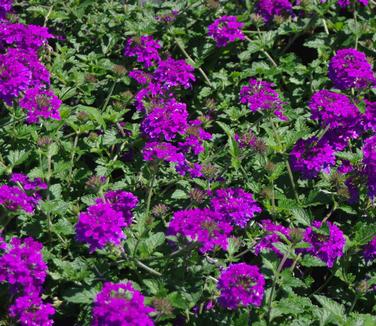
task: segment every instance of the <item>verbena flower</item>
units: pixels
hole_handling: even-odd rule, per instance
[[[327,222],[323,227],[322,222],[318,221],[312,222],[312,226],[307,228],[305,232],[303,241],[309,243],[310,247],[303,249],[303,251],[312,255],[318,258],[327,264],[328,268],[332,268],[336,260],[342,256],[346,240],[343,233],[337,226],[330,222]]]
[[[14,303],[10,306],[9,311],[10,316],[18,321],[20,325],[25,326],[49,326],[53,325],[53,320],[49,319],[55,312],[55,310],[51,304],[43,302],[39,295],[33,294],[27,294],[17,298]]]
[[[12,100],[20,96],[21,92],[25,91],[28,87],[32,76],[30,70],[26,66],[21,63],[14,57],[8,54],[0,54],[0,99],[4,100],[7,105],[12,105]]]
[[[376,102],[367,101],[366,99],[365,104],[366,102],[365,114],[363,119],[364,121],[364,125],[366,128],[366,129],[376,132]]]
[[[363,156],[364,172],[368,179],[368,193],[371,199],[374,199],[376,195],[376,172],[375,174],[376,168],[376,136],[372,136],[372,137],[366,139],[364,143],[363,150]]]
[[[50,119],[61,120],[59,110],[62,102],[53,92],[49,90],[45,90],[37,88],[32,88],[27,90],[24,97],[20,101],[20,107],[27,111],[27,122],[32,123],[38,123],[41,118],[45,119],[52,118]]]
[[[222,272],[218,280],[217,287],[220,291],[219,303],[224,307],[230,309],[235,309],[252,305],[257,307],[261,306],[264,294],[265,280],[258,267],[253,265],[249,265],[245,263],[238,263],[236,264],[232,264]]]
[[[34,240],[30,237],[24,239],[16,238],[12,238],[9,244],[7,245],[3,254],[0,258],[0,282],[5,281],[9,284],[12,292],[14,293],[35,294],[39,294],[47,274],[47,266],[43,259],[41,251],[43,247],[41,243]]]
[[[125,236],[123,229],[127,224],[126,223],[122,212],[115,210],[110,203],[98,203],[88,207],[87,212],[81,212],[76,226],[76,237],[78,241],[89,245],[89,252],[91,253],[98,249],[103,249],[107,244],[120,245],[121,241]]]
[[[159,53],[161,46],[159,41],[154,40],[152,36],[145,35],[138,38],[132,38],[128,39],[125,45],[124,52],[125,57],[136,57],[137,62],[139,62],[143,64],[145,68],[157,65],[161,59]]]
[[[274,246],[275,243],[282,242],[283,240],[280,234],[284,235],[288,240],[290,237],[290,229],[280,225],[274,223],[270,220],[261,220],[262,227],[266,234],[256,245],[254,249],[256,255],[258,255],[261,251],[265,250],[269,251],[270,250],[276,253],[277,255],[282,256],[282,255],[278,248]]]
[[[20,184],[24,190],[31,190],[35,191],[43,189],[47,189],[48,185],[44,182],[43,182],[41,178],[34,178],[32,181],[27,175],[20,173],[13,173],[11,176],[10,180],[11,182]]]
[[[13,0],[0,0],[0,20],[4,19],[8,13],[12,10],[12,6]]]
[[[258,0],[255,7],[257,13],[263,17],[265,23],[269,23],[273,20],[274,16],[289,16],[293,15],[292,3],[288,0]]]
[[[144,305],[144,296],[139,291],[135,290],[130,282],[124,283],[117,283],[106,282],[101,291],[97,296],[94,303],[92,326],[102,326],[106,325],[111,326],[132,326],[137,325],[150,326],[154,325],[153,321],[148,315],[155,310]]]
[[[133,216],[132,210],[137,206],[138,202],[138,198],[134,195],[132,193],[120,190],[110,191],[104,194],[104,201],[101,197],[95,201],[99,204],[104,203],[110,203],[111,207],[116,211],[121,213],[123,217],[126,227],[130,226],[132,222]]]
[[[329,126],[331,128],[342,127],[351,129],[356,131],[360,124],[360,114],[359,110],[351,101],[347,96],[326,90],[320,90],[313,95],[308,105],[311,111],[311,118],[320,122],[321,127]]]
[[[328,75],[336,88],[343,90],[351,88],[362,89],[376,84],[376,79],[371,66],[368,62],[365,54],[352,48],[342,49],[337,51],[336,55],[332,57],[329,63]]]
[[[222,215],[209,209],[194,209],[190,210],[184,210],[176,212],[170,222],[168,228],[168,234],[173,235],[177,235],[179,234],[191,241],[200,243],[200,252],[204,253],[211,251],[219,247],[226,251],[228,244],[228,239],[230,236],[233,229],[231,225],[223,219]]]
[[[370,242],[364,247],[363,254],[365,260],[368,261],[373,261],[376,257],[376,236],[374,236]]]
[[[301,173],[304,178],[310,179],[314,178],[322,171],[327,172],[331,166],[335,164],[335,153],[332,147],[327,143],[329,142],[322,140],[318,141],[316,137],[312,137],[305,140],[301,139],[296,143],[294,147],[290,153],[290,161],[292,169],[297,172]]]
[[[185,158],[183,154],[179,152],[179,148],[169,143],[165,142],[158,142],[152,141],[146,143],[143,152],[143,159],[146,161],[151,161],[157,159],[178,164],[179,165],[185,165]]]
[[[337,2],[340,7],[345,8],[350,6],[354,1],[348,0],[338,0],[338,2]],[[357,0],[357,2],[365,6],[369,5],[368,4],[368,0]]]
[[[48,39],[53,38],[53,35],[48,32],[48,28],[41,26],[36,25],[6,22],[3,21],[0,25],[0,46],[12,46],[23,49],[31,49],[36,50],[46,43]]]
[[[211,200],[211,206],[213,210],[223,215],[226,221],[244,228],[250,220],[254,217],[256,213],[260,213],[262,211],[261,208],[254,199],[252,194],[247,192],[240,188],[228,188],[226,189],[219,189],[215,191]]]
[[[190,120],[188,128],[187,126],[186,132],[184,137],[184,141],[178,143],[178,145],[182,152],[186,154],[193,153],[194,155],[198,155],[204,151],[203,142],[212,138],[212,135],[206,131],[202,127],[202,122],[198,120]]]
[[[188,112],[186,108],[186,104],[178,102],[172,98],[168,100],[153,108],[150,113],[146,116],[141,125],[141,129],[146,136],[151,139],[171,140],[175,138],[180,134],[180,135],[184,134],[188,126]]]
[[[159,62],[159,64],[153,76],[158,83],[165,89],[169,89],[173,87],[177,87],[190,88],[193,81],[196,81],[193,73],[194,69],[191,65],[187,64],[184,59],[176,60],[171,57],[167,59]]]
[[[243,40],[245,37],[241,30],[245,24],[238,21],[236,16],[222,16],[214,21],[211,25],[208,26],[208,35],[212,37],[215,40],[217,47],[223,47],[230,43],[234,42],[236,40]]]
[[[248,106],[251,111],[266,110],[270,110],[274,112],[274,114],[282,120],[287,120],[283,113],[283,105],[285,104],[280,98],[278,93],[273,89],[275,85],[272,83],[264,81],[260,81],[255,79],[250,79],[247,85],[243,86],[240,91],[240,102]]]

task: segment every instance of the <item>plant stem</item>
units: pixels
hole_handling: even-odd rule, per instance
[[[262,49],[261,51],[266,57],[274,67],[278,67],[277,63],[275,61],[271,56],[266,50]],[[245,39],[250,42],[252,42],[252,40],[247,36],[245,36]],[[258,32],[259,36],[261,36],[259,30]]]
[[[148,195],[146,205],[146,217],[149,217],[151,204],[151,201],[153,193],[153,188],[157,172],[157,168],[156,166],[153,170],[153,172],[148,188]]]
[[[104,111],[107,107],[109,103],[110,99],[113,94],[114,90],[118,80],[116,78],[113,83],[110,89],[107,97],[104,103],[102,110]]]
[[[152,274],[157,276],[161,276],[163,275],[159,272],[148,266],[144,264],[140,261],[137,259],[135,259],[135,261],[137,265],[138,266],[142,268]]]
[[[274,275],[273,280],[272,287],[269,298],[268,303],[267,320],[267,324],[270,325],[271,320],[271,316],[272,304],[274,293],[277,281],[277,279],[285,263],[288,258],[289,252],[288,252],[286,253],[285,253],[279,265],[275,274]]]
[[[359,296],[360,295],[356,294],[353,301],[348,313],[349,314],[351,314],[359,298]]]
[[[286,160],[286,165],[288,172],[290,180],[293,190],[295,197],[298,203],[300,202],[296,187],[296,186],[293,175],[290,164],[287,158]]]
[[[329,32],[327,24],[325,18],[322,18],[322,21],[324,29],[326,34],[329,35]]]

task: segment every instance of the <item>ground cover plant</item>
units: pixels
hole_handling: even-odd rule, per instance
[[[161,1],[91,0],[0,0],[0,325],[349,325],[375,325],[376,189],[376,76],[375,72],[376,6],[374,0],[301,0],[250,0],[240,1],[198,0]]]

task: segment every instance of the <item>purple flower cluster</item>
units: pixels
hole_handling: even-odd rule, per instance
[[[13,0],[0,0],[0,21],[6,18],[6,15],[12,10],[12,6]]]
[[[130,326],[137,325],[150,326],[154,325],[153,321],[148,315],[155,310],[144,305],[144,296],[139,291],[135,290],[130,282],[126,283],[117,283],[105,282],[101,291],[96,297],[93,310],[93,317],[92,326],[114,325],[119,326]]]
[[[124,52],[124,56],[129,57],[136,57],[137,62],[142,63],[146,69],[147,68],[154,66],[159,63],[161,59],[159,55],[159,51],[161,47],[159,41],[154,40],[152,36],[145,35],[138,38],[131,38],[127,40],[125,45]]]
[[[338,0],[338,2],[337,2],[340,7],[343,8],[349,7],[352,3],[352,1],[350,0]],[[368,0],[358,0],[356,1],[364,6],[368,6]],[[323,0],[322,2],[324,2]]]
[[[199,154],[204,151],[203,141],[211,139],[211,135],[203,130],[201,121],[195,120],[188,121],[188,113],[186,105],[176,100],[173,90],[181,88],[190,88],[192,83],[195,79],[193,72],[194,68],[188,64],[183,60],[176,60],[170,57],[165,60],[152,60],[148,53],[138,48],[137,56],[142,58],[145,62],[145,56],[149,58],[148,62],[153,62],[153,71],[134,70],[129,75],[144,87],[135,95],[135,105],[138,110],[145,112],[145,117],[141,124],[141,129],[143,134],[147,140],[143,152],[143,157],[145,161],[159,160],[174,163],[175,169],[179,174],[184,175],[188,173],[193,177],[202,177],[201,166],[197,163],[191,162],[191,158],[196,159]],[[153,39],[149,36],[147,41],[152,42]],[[151,65],[144,65],[144,68],[151,68]],[[154,50],[158,52],[159,47],[154,47]],[[129,52],[128,46],[125,52]]]
[[[39,202],[41,198],[41,196],[38,191],[42,189],[47,189],[47,184],[43,182],[39,177],[31,181],[26,175],[18,173],[14,173],[9,180],[16,185],[4,185],[0,186],[0,204],[10,210],[14,210],[21,209],[28,213],[33,213],[36,206]]]
[[[301,173],[304,178],[310,179],[314,178],[322,171],[327,172],[330,167],[335,164],[335,153],[333,149],[326,140],[322,139],[318,141],[317,137],[312,137],[305,140],[301,139],[296,143],[294,147],[290,153],[290,162],[293,170]]]
[[[328,268],[332,268],[334,263],[337,259],[343,255],[344,246],[346,241],[343,233],[338,227],[330,222],[328,222],[324,225],[319,221],[314,221],[311,227],[308,227],[305,232],[303,241],[309,243],[310,247],[303,249],[303,251],[312,255],[318,258],[327,264]]]
[[[370,131],[376,132],[376,102],[373,102],[365,100],[366,107],[365,110],[364,121],[364,125],[367,130],[372,130]]]
[[[254,199],[252,194],[246,192],[240,188],[228,188],[226,189],[219,189],[215,191],[214,195],[211,200],[211,206],[213,210],[221,214],[226,221],[232,224],[239,226],[243,228],[247,225],[248,221],[253,218],[256,213],[260,213],[262,211],[261,208]]]
[[[351,48],[347,49],[342,49],[337,51],[336,55],[331,58],[329,65],[328,75],[336,88],[343,90],[351,88],[362,89],[367,87],[376,85],[376,79],[371,66],[368,61],[365,54],[354,49]]]
[[[90,253],[94,252],[95,250],[104,248],[107,244],[119,245],[125,237],[123,230],[123,228],[129,226],[132,221],[132,215],[131,210],[134,209],[138,202],[138,199],[131,193],[120,191],[110,191],[104,195],[104,199],[100,198],[96,200],[96,204],[89,206],[86,212],[81,212],[76,227],[76,237],[79,242],[88,243]]]
[[[254,249],[257,256],[261,251],[265,250],[269,251],[270,250],[274,252],[279,256],[282,256],[281,252],[274,245],[275,243],[282,242],[281,234],[285,236],[286,238],[290,239],[290,229],[280,225],[274,223],[270,220],[261,220],[262,227],[266,234],[256,245]]]
[[[20,106],[27,111],[27,123],[38,123],[40,118],[46,119],[49,118],[59,120],[60,118],[59,110],[61,102],[49,88],[50,84],[50,76],[48,71],[40,61],[38,57],[38,50],[47,43],[48,39],[53,38],[46,27],[16,23],[12,23],[6,20],[1,20],[0,29],[0,49],[2,53],[0,56],[0,98],[9,106],[16,100],[20,100]]]
[[[247,105],[251,111],[264,110],[270,110],[274,112],[274,114],[282,120],[287,120],[283,113],[283,105],[285,104],[280,98],[278,93],[273,89],[275,85],[272,83],[264,81],[260,81],[255,79],[250,79],[247,85],[243,86],[240,91],[240,103]]]
[[[245,263],[239,263],[235,264],[232,264],[220,274],[217,287],[220,291],[219,303],[224,307],[230,309],[236,309],[240,307],[245,307],[252,305],[259,307],[261,304],[263,299],[264,293],[265,280],[258,267],[253,265],[249,265]]]
[[[10,316],[16,319],[22,326],[31,325],[35,326],[44,325],[52,325],[53,321],[48,318],[55,312],[51,304],[44,304],[41,297],[42,287],[47,274],[47,266],[43,259],[41,252],[43,245],[29,237],[24,239],[16,238],[11,239],[9,245],[2,241],[1,248],[4,252],[0,258],[0,282],[6,281],[10,286],[11,293],[17,296],[14,302],[9,308]]]
[[[376,168],[376,137],[375,135],[371,137],[366,139],[364,143],[363,150],[363,156],[364,172],[368,179],[368,193],[370,197],[370,198],[374,199],[376,195],[376,172],[375,174]]]
[[[263,17],[265,23],[269,23],[273,20],[274,16],[289,16],[293,15],[293,8],[292,3],[288,0],[259,0],[256,4],[256,12]]]
[[[211,25],[208,26],[208,35],[212,37],[215,41],[217,47],[223,47],[230,43],[231,43],[237,40],[243,40],[245,37],[241,29],[244,27],[244,23],[238,21],[236,16],[222,16],[214,21]]]
[[[376,236],[374,236],[370,242],[364,247],[363,254],[365,260],[368,261],[373,261],[376,257]]]
[[[168,234],[173,235],[182,235],[190,241],[198,242],[201,245],[200,252],[205,253],[213,250],[219,247],[226,251],[228,244],[228,239],[233,229],[231,225],[223,219],[222,215],[209,209],[200,209],[196,209],[179,211],[175,213],[168,227]]]

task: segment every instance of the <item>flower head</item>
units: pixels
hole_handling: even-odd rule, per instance
[[[254,199],[252,194],[247,192],[240,188],[228,188],[226,189],[219,189],[215,191],[214,195],[211,200],[211,206],[213,210],[223,215],[226,221],[239,226],[243,228],[247,225],[248,221],[254,217],[256,213],[261,213],[261,208]]]
[[[288,0],[258,0],[257,4],[256,5],[256,13],[257,13],[263,17],[265,23],[269,23],[273,20],[274,16],[289,16],[293,15],[292,3]]]
[[[145,35],[138,38],[132,38],[128,39],[125,45],[124,52],[124,56],[129,57],[136,57],[137,62],[139,62],[143,64],[145,68],[148,68],[154,66],[159,63],[160,59],[159,53],[159,49],[161,48],[159,41],[154,40],[152,36]]]
[[[338,50],[335,56],[330,59],[329,66],[328,75],[336,88],[343,90],[351,88],[363,89],[367,87],[376,85],[376,79],[371,66],[368,62],[365,54],[364,53],[351,48],[345,49]]]
[[[324,225],[319,221],[313,221],[312,226],[307,228],[304,235],[304,242],[310,243],[310,247],[303,249],[303,251],[317,257],[321,260],[326,263],[329,268],[332,268],[334,263],[337,259],[343,255],[344,246],[346,241],[343,233],[338,227],[330,222],[328,222]]]
[[[376,102],[366,101],[365,100],[366,106],[364,118],[364,124],[366,128],[374,132],[376,132]]]
[[[208,26],[208,35],[212,37],[215,40],[217,47],[223,47],[230,43],[234,42],[236,40],[243,40],[245,37],[241,30],[245,24],[238,21],[236,16],[222,16],[214,21],[211,25]]]
[[[374,236],[370,242],[364,247],[363,254],[365,260],[368,261],[373,261],[376,257],[376,236]]]
[[[12,10],[12,6],[13,0],[0,0],[0,20],[2,20],[6,18],[7,13],[8,13]]]
[[[372,136],[372,137],[366,139],[364,143],[363,150],[363,156],[364,172],[368,179],[368,193],[371,199],[375,198],[376,194],[376,172],[375,174],[376,168],[376,136]]]
[[[231,309],[236,309],[240,307],[245,307],[252,305],[259,307],[261,304],[263,299],[264,293],[265,280],[258,267],[253,265],[249,265],[245,263],[238,263],[236,264],[232,264],[222,272],[219,278],[217,286],[221,293],[220,292],[219,302],[223,307]]]
[[[101,291],[97,296],[94,303],[92,326],[114,325],[119,326],[131,326],[136,325],[151,326],[155,324],[148,315],[155,310],[144,305],[144,296],[139,291],[135,290],[130,282],[124,283],[117,283],[106,282]]]

